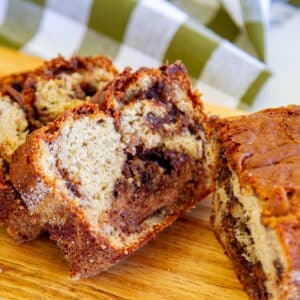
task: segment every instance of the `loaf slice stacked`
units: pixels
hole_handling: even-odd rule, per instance
[[[103,94],[94,96],[93,101],[99,104],[85,104],[63,114],[52,123],[32,133],[24,144],[15,152],[10,173],[11,179],[31,213],[43,222],[71,265],[73,277],[78,278],[93,276],[110,267],[139,248],[190,208],[194,206],[210,191],[212,182],[204,126],[206,120],[198,94],[192,91],[184,66],[180,63],[155,69],[143,68],[133,73],[127,69],[105,88]]]
[[[300,262],[299,258],[300,246],[300,106],[291,106],[286,108],[270,109],[245,116],[223,119],[211,119],[212,131],[212,146],[214,150],[217,169],[217,189],[213,196],[213,208],[212,223],[217,236],[234,264],[237,274],[251,299],[299,299],[300,291]]]
[[[0,96],[0,225],[6,227],[8,231],[14,238],[17,242],[21,242],[35,238],[40,233],[41,227],[36,219],[30,216],[26,208],[22,202],[20,196],[10,183],[8,172],[11,161],[11,156],[18,146],[25,142],[26,137],[29,131],[28,123],[24,112],[22,108],[14,98],[7,94],[2,93]]]
[[[118,73],[116,69],[109,58],[103,56],[85,57],[75,56],[68,60],[62,57],[58,57],[47,62],[41,67],[30,73],[26,81],[22,92],[24,103],[29,114],[29,121],[33,127],[40,127],[53,120],[62,112],[82,104],[86,101],[89,101],[93,95],[102,90],[104,86],[114,78]]]
[[[35,129],[52,120],[59,112],[75,105],[89,100],[92,94],[100,90],[118,73],[109,59],[101,56],[96,57],[73,57],[69,60],[59,57],[44,63],[44,65],[32,72],[23,73],[6,76],[0,79],[0,131],[0,225],[4,225],[7,229],[10,235],[19,243],[34,239],[42,231],[43,225],[37,218],[31,217],[26,208],[19,195],[10,182],[8,173],[11,161],[11,157],[16,148],[25,142],[27,134]],[[80,92],[82,97],[78,100]]]

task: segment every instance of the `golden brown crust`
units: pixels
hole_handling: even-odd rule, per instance
[[[94,235],[90,228],[90,226],[82,216],[80,211],[74,208],[73,210],[62,210],[62,213],[66,219],[64,226],[59,226],[47,225],[46,227],[50,234],[50,238],[55,240],[69,262],[71,266],[71,276],[75,279],[91,277],[96,275],[106,270],[110,267],[126,258],[153,238],[160,232],[171,224],[181,215],[191,208],[191,204],[187,204],[182,209],[166,219],[155,227],[155,228],[141,239],[137,240],[135,244],[128,248],[124,251],[120,249],[114,249],[107,240],[98,236],[100,235]]]
[[[19,193],[17,192],[9,181],[5,179],[5,174],[1,171],[0,180],[0,225],[5,227],[10,235],[12,236],[17,243],[21,243],[29,241],[35,239],[42,231],[42,227],[39,223],[38,219],[30,215],[25,205],[21,199]]]
[[[298,275],[300,271],[300,187],[300,121],[300,105],[264,110],[254,114],[224,119],[213,118],[210,122],[213,129],[217,131],[217,137],[222,146],[229,167],[238,174],[242,187],[251,186],[260,200],[259,204],[262,208],[261,221],[267,227],[273,228],[276,232],[279,240],[286,254],[288,265],[287,275],[290,281],[290,289],[299,289]]]
[[[16,194],[14,189],[10,184],[9,185],[5,179],[5,171],[0,169],[0,225],[2,226],[7,224],[8,217],[11,211],[11,203],[16,201]],[[1,200],[3,199],[4,201]]]
[[[250,184],[265,204],[264,216],[266,220],[273,217],[298,216],[299,212],[298,200],[300,173],[300,140],[299,136],[300,126],[299,118],[300,114],[300,106],[290,106],[292,107],[265,110],[254,114],[228,119],[221,119],[216,123],[218,134],[222,141],[226,158],[231,169],[236,171],[244,183]]]
[[[192,90],[191,84],[185,66],[178,60],[174,65],[164,65],[157,69],[143,67],[133,73],[130,67],[128,67],[121,73],[109,84],[105,87],[103,91],[96,94],[91,102],[97,103],[105,111],[116,111],[123,105],[138,98],[141,99],[155,99],[160,102],[172,102],[173,90],[169,88],[171,83],[178,86],[187,93],[187,97],[189,98],[193,105],[195,117],[205,121],[207,116],[203,112],[203,104],[200,98],[200,93],[196,90]],[[141,91],[127,95],[126,93],[127,89],[137,83],[139,79],[146,75],[152,78],[152,84],[151,88],[144,91]]]

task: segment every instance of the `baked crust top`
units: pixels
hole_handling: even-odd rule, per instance
[[[229,167],[239,175],[242,190],[250,186],[259,198],[259,202],[261,209],[261,220],[264,225],[274,228],[287,254],[291,270],[297,273],[300,268],[300,156],[300,106],[292,105],[291,106],[265,110],[248,115],[221,119],[214,117],[210,118],[211,136],[214,128],[217,133],[216,137],[222,145],[224,157]]]
[[[177,61],[171,65],[166,64],[157,69],[143,67],[134,72],[130,67],[125,68],[118,76],[101,91],[100,91],[93,97],[92,102],[97,103],[104,110],[112,112],[118,109],[125,104],[135,100],[138,98],[143,99],[154,99],[161,102],[167,102],[177,97],[184,96],[190,101],[193,107],[193,114],[202,119],[206,119],[206,115],[203,112],[203,104],[201,100],[201,95],[197,90],[193,90],[185,66],[179,61]],[[144,76],[148,76],[148,80],[152,81],[149,88],[144,91],[142,87],[143,83],[138,81]],[[185,95],[174,94],[175,87],[171,88],[168,86],[175,86],[175,85],[187,94]]]

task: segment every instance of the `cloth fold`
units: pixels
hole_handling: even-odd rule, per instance
[[[264,62],[266,55],[266,29],[268,14],[267,0],[148,0],[71,0],[67,1],[53,0],[1,0],[0,5],[0,44],[48,59],[60,54],[68,57],[73,54],[88,55],[104,54],[110,56],[120,69],[128,65],[136,68],[140,66],[157,66],[167,61],[171,63],[177,60],[184,62],[195,85],[200,88],[204,95],[204,100],[234,107],[240,104],[250,106],[259,90],[271,74]]]

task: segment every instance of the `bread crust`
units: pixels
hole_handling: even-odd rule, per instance
[[[163,65],[158,69],[154,69],[143,67],[133,73],[130,67],[125,68],[123,72],[118,75],[115,80],[110,83],[100,92],[99,92],[93,97],[92,102],[98,104],[105,111],[115,111],[115,115],[117,115],[117,111],[122,104],[122,102],[127,103],[134,100],[138,97],[142,96],[149,99],[153,98],[165,103],[170,99],[172,95],[170,90],[168,90],[168,86],[172,81],[184,91],[186,91],[187,95],[192,103],[195,115],[195,117],[205,122],[207,118],[203,111],[203,105],[200,92],[192,89],[185,66],[180,61],[176,61],[173,65]],[[125,100],[121,100],[124,96],[128,87],[129,87],[137,83],[140,77],[147,75],[153,78],[153,83],[150,89],[137,94],[133,94]],[[160,100],[156,90],[159,90],[163,97],[164,98]]]
[[[264,110],[254,114],[223,119],[211,118],[211,135],[218,143],[227,167],[238,175],[241,187],[245,189],[252,189],[256,195],[261,211],[261,222],[265,228],[273,228],[279,243],[284,251],[287,266],[282,280],[286,285],[286,293],[283,299],[298,299],[300,288],[299,278],[300,266],[300,212],[299,205],[300,189],[299,185],[300,175],[300,121],[300,106],[293,105],[291,106]],[[219,163],[216,174],[221,174],[225,167]]]

